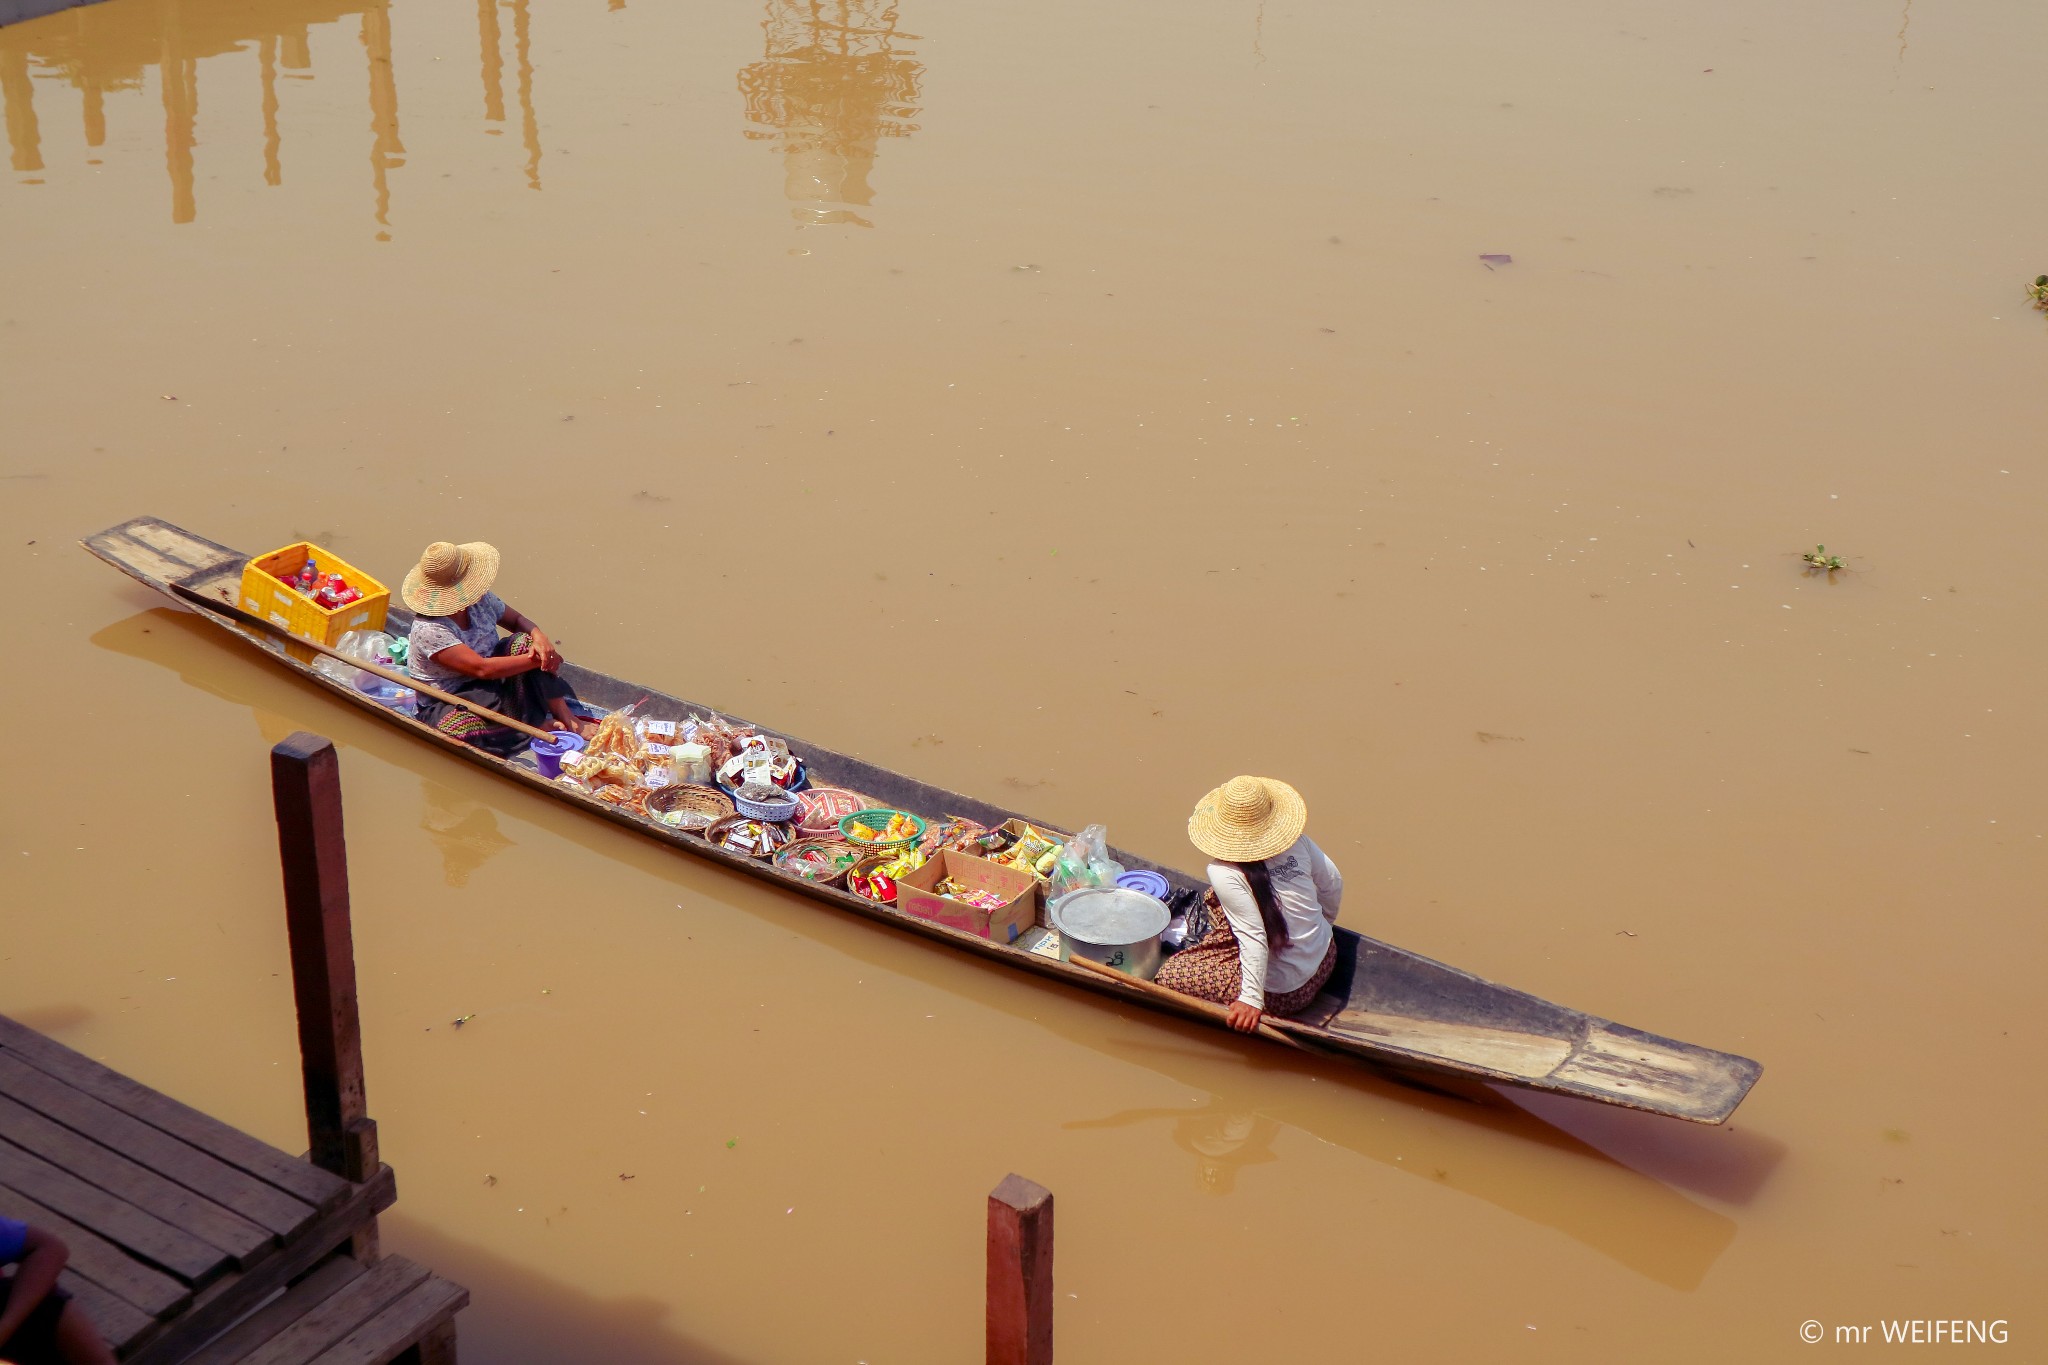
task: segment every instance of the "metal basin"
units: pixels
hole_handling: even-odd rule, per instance
[[[1141,979],[1150,980],[1164,960],[1160,936],[1172,918],[1166,905],[1155,897],[1126,888],[1084,888],[1064,894],[1049,907],[1048,916],[1060,935],[1060,958],[1064,961],[1078,955]]]

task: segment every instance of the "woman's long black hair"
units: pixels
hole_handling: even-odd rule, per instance
[[[1270,873],[1265,861],[1229,863],[1245,876],[1259,910],[1266,932],[1268,950],[1275,953],[1292,942],[1272,884]]]

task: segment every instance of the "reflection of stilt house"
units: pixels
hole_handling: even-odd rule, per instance
[[[914,133],[921,65],[893,45],[900,40],[919,41],[914,35],[896,33],[897,13],[890,0],[768,0],[765,59],[742,70],[738,78],[749,121],[763,127],[746,131],[746,137],[779,142],[785,163],[787,196],[798,224],[850,223],[871,226],[849,206],[869,206],[874,195],[867,181],[880,139]]]
[[[393,146],[396,138],[395,91],[380,101],[376,71],[379,59],[389,72],[389,20],[373,35],[370,10],[383,14],[387,0],[284,0],[258,7],[189,0],[125,0],[117,6],[88,5],[0,31],[0,79],[6,79],[7,126],[16,170],[42,168],[30,77],[60,80],[81,92],[85,142],[93,150],[105,145],[105,96],[110,92],[142,89],[148,66],[160,67],[167,172],[171,181],[173,222],[191,222],[196,215],[193,160],[198,138],[198,63],[203,59],[243,50],[252,39],[258,45],[263,94],[266,183],[280,184],[277,71],[280,60],[288,73],[311,72],[309,29],[362,12],[371,56],[373,120],[380,126],[388,120]]]
[[[261,91],[264,182],[273,186],[283,183],[279,80],[312,80],[310,29],[358,15],[367,74],[372,189],[380,240],[389,215],[388,171],[404,165],[392,47],[390,0],[268,0],[260,6],[225,0],[120,0],[119,4],[89,5],[0,30],[0,90],[13,170],[26,173],[43,170],[42,134],[34,103],[35,81],[61,82],[81,91],[85,143],[94,150],[106,143],[106,93],[142,90],[149,66],[160,67],[167,167],[171,183],[173,222],[186,223],[197,217],[193,159],[199,140],[198,64],[204,59],[256,47]],[[529,0],[502,0],[511,12],[528,186],[539,189],[540,136],[533,98]],[[501,0],[479,0],[484,43],[485,117],[504,120],[497,13]]]

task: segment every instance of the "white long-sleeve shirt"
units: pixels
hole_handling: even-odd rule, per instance
[[[1238,1001],[1263,1010],[1267,993],[1284,994],[1302,986],[1320,965],[1329,948],[1344,886],[1337,866],[1305,835],[1283,853],[1265,861],[1290,941],[1276,954],[1269,950],[1264,922],[1245,874],[1232,864],[1210,863],[1207,874],[1239,943],[1242,986]]]

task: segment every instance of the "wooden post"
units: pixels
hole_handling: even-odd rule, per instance
[[[312,1162],[358,1185],[372,1177],[379,1167],[376,1125],[367,1117],[337,754],[328,739],[299,731],[273,748],[271,764]],[[369,1264],[378,1258],[377,1226],[371,1221],[351,1239],[357,1259]]]
[[[987,1253],[986,1365],[1050,1365],[1052,1358],[1053,1299],[1053,1196],[1046,1188],[1015,1174],[1008,1175],[988,1198]]]

